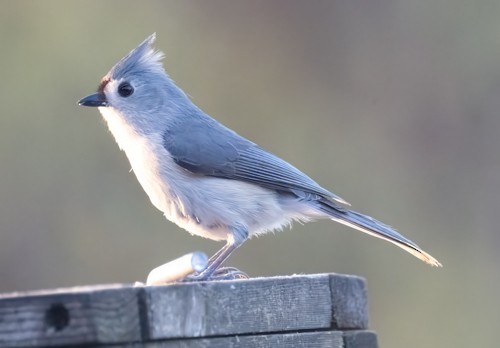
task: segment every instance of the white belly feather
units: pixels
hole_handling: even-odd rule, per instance
[[[149,197],[154,206],[164,213],[165,217],[193,234],[216,240],[226,240],[232,232],[231,227],[240,226],[246,228],[251,236],[288,225],[294,220],[308,220],[307,215],[296,213],[297,209],[286,209],[287,205],[299,203],[294,200],[289,202],[279,201],[275,192],[249,183],[226,179],[195,175],[177,165],[162,144],[162,136],[158,133],[144,136],[136,132],[111,108],[99,108],[119,146],[126,153],[136,177]]]

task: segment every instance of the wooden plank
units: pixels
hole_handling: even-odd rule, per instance
[[[187,283],[163,286],[134,288],[129,285],[116,285],[63,289],[40,292],[0,295],[0,347],[33,347],[42,346],[115,344],[184,338],[202,338],[235,335],[241,338],[257,334],[271,334],[276,341],[274,334],[299,333],[303,331],[328,331],[332,328],[361,330],[367,326],[366,288],[363,278],[351,276],[323,274],[265,278],[231,281]]]
[[[363,278],[349,275],[330,274],[332,302],[332,328],[343,329],[364,329],[368,328],[368,308],[367,299],[366,282]]]
[[[358,331],[354,330],[352,331],[348,331],[344,332],[344,348],[378,348],[377,336],[376,336],[375,332],[369,331]]]
[[[141,336],[136,290],[130,287],[108,285],[104,287],[89,287],[66,289],[59,291],[43,291],[19,294],[9,294],[0,296],[0,347],[28,347],[53,346],[71,344],[127,342],[140,340]]]
[[[291,333],[283,334],[265,334],[261,335],[220,337],[192,339],[181,339],[161,341],[145,343],[139,343],[125,346],[128,348],[344,348],[343,341],[342,332],[338,331],[325,331],[323,332]],[[103,348],[118,348],[123,346],[100,347]],[[377,348],[375,347],[360,347],[361,348]],[[349,348],[359,348],[350,346]]]
[[[146,296],[146,305],[149,322],[149,338],[156,339],[187,337],[199,337],[269,332],[293,331],[307,329],[326,329],[330,327],[332,318],[332,308],[330,286],[330,279],[328,275],[314,275],[312,276],[300,276],[261,278],[234,281],[204,282],[145,288]]]

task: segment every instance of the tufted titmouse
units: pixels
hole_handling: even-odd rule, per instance
[[[224,239],[227,243],[209,260],[208,267],[196,277],[202,280],[209,279],[229,255],[251,236],[282,228],[294,221],[307,221],[323,218],[331,219],[371,235],[393,243],[433,266],[440,266],[439,262],[412,242],[388,226],[372,218],[346,208],[347,202],[324,188],[290,164],[227,128],[200,110],[168,76],[161,64],[163,54],[153,49],[154,33],[121,60],[103,77],[96,93],[79,100],[79,105],[98,107],[118,145],[125,152],[138,179],[154,206],[164,213],[165,217],[193,234],[219,241]]]

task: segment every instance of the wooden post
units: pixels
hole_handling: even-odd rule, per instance
[[[81,287],[0,295],[0,347],[55,347],[63,345],[77,345],[85,347],[126,347],[169,348],[173,347],[194,348],[256,347],[363,348],[377,348],[376,334],[368,329],[368,318],[365,280],[356,276],[332,274],[290,276],[228,281],[183,283],[162,286],[136,287],[129,285],[112,285]]]

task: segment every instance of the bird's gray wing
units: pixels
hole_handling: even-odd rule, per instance
[[[241,136],[212,119],[199,118],[195,117],[188,122],[183,122],[172,126],[164,133],[163,144],[178,165],[194,174],[239,180],[249,182],[271,189],[293,193],[299,197],[311,199],[317,196],[346,203],[343,199],[323,188],[309,177],[290,164]]]

